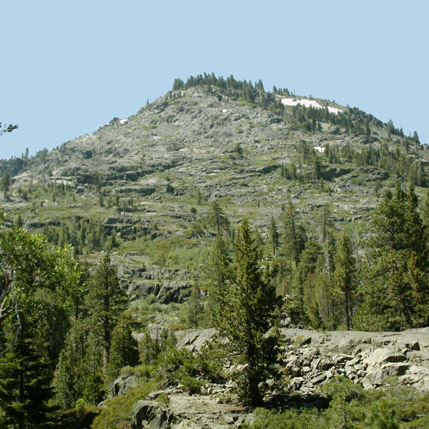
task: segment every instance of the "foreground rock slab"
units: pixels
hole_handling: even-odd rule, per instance
[[[163,391],[158,392],[158,398],[150,400],[141,400],[135,403],[133,408],[131,429],[136,429],[147,428],[151,429],[166,428],[200,428],[202,429],[239,427],[243,424],[245,417],[243,413],[245,409],[239,406],[218,403],[210,397],[206,396],[191,396],[183,394],[166,395],[162,396]],[[167,398],[168,403],[164,403],[161,398]]]
[[[416,389],[424,391],[429,389],[429,328],[413,329],[400,332],[385,332],[337,331],[321,332],[312,330],[284,328],[281,331],[283,346],[280,351],[281,357],[281,369],[290,389],[304,396],[314,394],[319,386],[334,376],[343,376],[366,388],[376,388],[395,384],[415,387]],[[210,340],[216,332],[212,329],[182,331],[179,336],[177,347],[198,351],[206,341]]]

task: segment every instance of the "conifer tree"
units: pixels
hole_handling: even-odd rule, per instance
[[[207,215],[209,224],[214,226],[218,235],[222,230],[228,231],[229,227],[229,222],[227,217],[226,217],[224,212],[217,201],[213,201],[211,205]]]
[[[103,350],[103,375],[105,380],[107,380],[107,368],[109,360],[112,337],[113,330],[118,320],[120,314],[125,310],[126,300],[125,294],[120,287],[116,268],[111,265],[110,255],[106,254],[98,266],[96,271],[90,280],[88,294],[86,298],[86,306],[88,309],[94,331],[100,342]]]
[[[188,319],[191,326],[199,326],[201,317],[203,310],[201,294],[201,291],[197,284],[194,284],[192,288],[191,294],[189,300],[188,315]]]
[[[77,400],[83,397],[83,393],[85,389],[86,379],[86,372],[84,366],[85,355],[87,351],[88,337],[88,325],[87,321],[78,319],[74,321],[68,334],[65,345],[61,352],[57,366],[55,370],[54,378],[52,384],[55,392],[56,402],[63,411],[74,407]]]
[[[231,276],[231,260],[228,247],[220,234],[216,236],[214,248],[209,261],[207,273],[206,275],[209,283],[209,293],[207,306],[210,317],[215,326],[219,325],[222,323],[225,306],[228,305],[229,297],[228,299],[229,280]]]
[[[216,311],[215,326],[219,331],[221,335],[229,339],[229,350],[239,361],[246,366],[239,383],[244,401],[254,405],[262,405],[263,399],[260,384],[271,373],[276,356],[277,335],[266,335],[269,330],[275,326],[277,317],[276,306],[277,300],[275,290],[271,283],[272,274],[269,268],[261,269],[260,264],[260,251],[251,235],[250,227],[247,221],[243,221],[234,248],[234,255],[231,265],[227,265],[224,271],[220,272],[210,290],[216,297]],[[222,256],[215,259],[222,261],[218,268],[227,264],[226,258]]]
[[[334,262],[335,266],[334,279],[334,284],[343,296],[344,300],[344,308],[347,330],[350,330],[351,325],[352,305],[352,300],[355,289],[356,282],[355,281],[355,262],[353,256],[352,242],[348,235],[343,234],[337,242],[336,251]]]
[[[375,235],[371,242],[372,250],[370,256],[370,263],[371,269],[367,271],[366,278],[361,291],[364,299],[357,316],[361,326],[372,329],[399,329],[426,326],[429,321],[429,296],[427,247],[425,243],[425,227],[417,210],[418,200],[411,183],[407,194],[403,191],[399,181],[396,187],[395,195],[391,198],[385,198],[375,212],[373,218],[373,223]]]
[[[132,334],[132,330],[135,325],[130,315],[123,313],[120,317],[118,322],[113,331],[112,336],[112,342],[108,370],[108,376],[110,381],[113,381],[119,374],[122,367],[129,366],[134,366],[138,364],[139,358],[138,345],[136,340]]]
[[[279,234],[277,230],[277,227],[273,216],[272,215],[270,222],[268,232],[272,248],[273,255],[275,256],[279,245]]]
[[[7,171],[3,173],[1,181],[2,189],[3,187],[4,197],[6,198],[8,197],[11,181],[9,173]]]
[[[30,316],[21,312],[21,330],[16,342],[0,360],[0,426],[18,428],[55,428],[55,410],[50,403],[52,392],[50,384],[52,377],[49,358],[45,342],[35,330],[36,326],[31,326]]]
[[[296,215],[296,210],[294,205],[290,199],[285,213],[283,217],[283,243],[281,251],[288,258],[296,265],[299,261],[300,256],[305,246],[305,234],[302,228],[297,224]]]
[[[289,306],[288,311],[291,317],[294,322],[308,324],[311,319],[315,320],[319,319],[319,314],[315,314],[315,310],[319,311],[319,305],[316,304],[317,298],[315,291],[316,282],[315,282],[318,263],[321,253],[321,249],[315,241],[309,241],[301,256],[292,285],[292,301]]]

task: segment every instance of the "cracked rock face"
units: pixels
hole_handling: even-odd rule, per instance
[[[429,391],[429,328],[407,330],[402,332],[384,333],[344,331],[320,332],[310,330],[282,328],[281,332],[283,345],[280,351],[280,369],[283,375],[281,384],[294,396],[298,395],[301,399],[317,397],[321,385],[336,376],[343,376],[367,389],[382,388],[395,385],[411,386],[421,391]],[[189,395],[183,392],[180,387],[154,392],[134,404],[132,415],[132,429],[149,428],[163,429],[170,428],[215,428],[242,427],[252,422],[255,416],[247,409],[230,403],[233,393],[233,382],[224,385],[208,384],[202,387],[200,395]],[[177,347],[197,351],[217,333],[214,329],[192,329],[176,332]],[[114,396],[122,395],[135,384],[135,379],[123,377],[115,381],[113,392]],[[268,397],[275,395],[279,385],[273,380],[266,380],[266,384]],[[150,331],[161,329],[161,325],[152,325]]]
[[[281,368],[286,377],[290,379],[289,389],[306,394],[315,393],[317,386],[335,376],[343,376],[368,388],[382,387],[387,384],[411,385],[420,390],[426,390],[429,385],[429,328],[424,328],[392,333],[383,333],[344,331],[320,332],[301,329],[282,329],[281,334],[286,345],[281,349]],[[179,335],[178,348],[187,348],[193,351],[199,350],[205,341],[209,341],[215,333],[214,329],[184,331]]]
[[[292,390],[302,391],[307,394],[315,392],[317,385],[326,381],[334,376],[343,376],[366,388],[375,388],[393,384],[410,385],[420,390],[427,390],[429,382],[429,328],[423,328],[394,333],[376,333],[344,331],[321,333],[313,331],[292,329],[284,329],[282,333],[288,342],[282,353],[282,360],[286,374],[290,375]]]
[[[381,388],[394,385],[412,386],[423,391],[429,390],[429,328],[424,328],[392,333],[379,333],[344,331],[322,332],[300,329],[282,329],[281,333],[285,344],[281,351],[281,368],[288,389],[303,398],[314,396],[321,385],[335,376],[343,376],[366,388]],[[213,385],[203,387],[200,395],[190,396],[177,389],[154,392],[134,404],[132,422],[132,429],[151,428],[217,428],[240,427],[251,422],[254,417],[252,413],[241,407],[223,403],[233,385]],[[199,350],[205,342],[209,341],[216,333],[214,329],[192,330],[177,332],[178,348],[187,348],[193,351]],[[117,379],[117,391],[127,385],[126,380]],[[266,385],[275,391],[276,387],[274,380],[267,380]]]
[[[152,393],[152,400],[141,400],[135,403],[133,408],[131,429],[136,429],[149,428],[153,429],[164,428],[199,428],[209,429],[216,428],[220,429],[232,427],[240,427],[244,421],[243,407],[226,404],[220,404],[211,398],[202,396],[192,396],[176,393],[168,396],[168,404],[159,404]],[[166,395],[165,391],[156,392],[157,393]]]

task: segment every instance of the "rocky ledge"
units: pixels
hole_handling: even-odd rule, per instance
[[[311,395],[315,393],[319,385],[336,376],[344,376],[366,388],[376,388],[394,384],[411,385],[419,390],[429,390],[429,328],[407,330],[400,332],[386,332],[382,333],[353,331],[338,331],[320,332],[312,330],[283,328],[281,332],[283,344],[280,349],[281,359],[281,372],[288,381],[290,390],[304,396]],[[214,329],[205,330],[189,330],[181,334],[177,346],[195,351],[199,350],[202,345],[214,335]]]
[[[412,386],[419,390],[429,390],[429,328],[425,328],[394,332],[375,333],[371,332],[343,331],[321,332],[297,329],[283,329],[282,334],[285,339],[285,344],[282,348],[282,370],[286,377],[290,378],[290,389],[304,395],[313,394],[319,385],[336,376],[344,376],[366,388],[372,388],[385,387],[396,384]]]
[[[422,391],[429,391],[429,328],[407,330],[400,332],[388,332],[380,333],[349,331],[320,332],[311,330],[283,328],[281,332],[283,344],[280,349],[280,368],[282,375],[282,385],[288,387],[290,395],[301,399],[317,397],[320,386],[335,376],[343,376],[368,389],[398,385],[409,386]],[[134,404],[132,416],[132,428],[212,428],[245,427],[254,419],[253,414],[240,406],[229,403],[229,394],[233,386],[230,382],[226,385],[209,385],[202,387],[200,395],[187,395],[180,388],[154,392]],[[180,331],[178,335],[177,347],[198,351],[206,341],[210,340],[215,333],[214,329]],[[133,386],[132,380],[120,378],[114,383],[114,391],[119,394],[126,392],[125,385]],[[277,396],[278,383],[273,380],[267,380],[267,386],[271,396]]]

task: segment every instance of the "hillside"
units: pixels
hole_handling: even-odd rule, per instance
[[[335,105],[342,113],[330,113],[323,109],[283,106],[280,101],[293,98],[285,89],[273,94],[255,88],[253,98],[233,80],[232,89],[190,80],[181,88],[171,91],[126,120],[114,119],[91,135],[81,136],[50,152],[44,150],[29,159],[15,159],[2,163],[2,173],[8,168],[12,175],[18,163],[22,168],[13,178],[10,198],[2,203],[8,219],[16,221],[19,215],[28,231],[44,232],[55,244],[72,243],[79,253],[92,253],[103,248],[102,242],[114,234],[119,244],[118,257],[132,253],[133,265],[162,265],[168,268],[185,269],[198,267],[191,250],[205,245],[215,231],[205,221],[211,202],[217,201],[233,224],[245,217],[267,238],[271,216],[280,228],[282,212],[290,199],[296,207],[299,219],[312,234],[316,233],[322,208],[327,208],[337,231],[346,230],[365,237],[370,212],[387,189],[393,189],[398,175],[406,182],[410,176],[417,186],[426,184],[429,152],[412,138],[402,137],[399,131],[358,110]],[[82,230],[98,229],[93,245],[82,239]],[[189,260],[178,257],[176,247],[189,249]],[[318,106],[334,107],[332,102],[317,100]]]
[[[114,119],[91,135],[82,136],[50,152],[41,151],[34,157],[22,161],[23,169],[14,177],[11,200],[4,204],[6,211],[13,210],[12,216],[21,215],[30,229],[35,226],[69,223],[73,217],[93,218],[101,221],[107,234],[114,230],[127,239],[151,235],[156,231],[156,237],[187,237],[191,226],[205,215],[209,202],[217,200],[232,220],[237,221],[246,216],[264,233],[271,217],[279,218],[282,206],[291,198],[304,220],[313,218],[313,212],[328,204],[332,209],[332,218],[340,229],[347,222],[363,219],[375,205],[384,188],[393,188],[398,174],[406,182],[410,176],[417,186],[426,186],[427,179],[425,171],[429,153],[412,138],[402,137],[399,131],[356,109],[341,107],[341,114],[326,113],[326,109],[306,108],[302,106],[279,108],[278,103],[291,97],[256,90],[255,102],[247,101],[238,88],[233,94],[225,95],[226,90],[204,83],[172,91],[127,119]],[[272,105],[262,108],[257,96],[269,98],[273,98]],[[330,107],[333,103],[319,100],[319,105]],[[100,207],[98,192],[102,195],[104,207]],[[43,207],[37,207],[36,200],[44,200]],[[3,162],[2,173],[11,165]],[[118,216],[118,205],[123,216]],[[191,213],[191,208],[197,209],[197,213]],[[307,130],[314,125],[315,131]]]
[[[428,245],[429,213],[429,149],[419,143],[418,135],[407,136],[391,122],[386,124],[366,112],[326,100],[292,94],[286,89],[265,90],[263,84],[205,75],[174,81],[173,89],[129,118],[115,118],[93,133],[65,143],[51,151],[0,161],[3,189],[0,199],[5,217],[1,241],[20,264],[17,270],[5,249],[0,256],[13,273],[23,269],[31,288],[53,275],[49,288],[56,284],[56,276],[67,278],[67,269],[51,269],[48,274],[27,273],[24,243],[29,243],[50,261],[63,258],[77,290],[34,294],[49,310],[38,310],[44,324],[49,313],[63,325],[53,340],[47,333],[37,344],[50,343],[51,380],[65,419],[97,415],[94,405],[105,399],[114,378],[120,374],[127,388],[108,403],[95,427],[100,427],[125,404],[129,422],[132,404],[159,388],[151,397],[168,401],[176,393],[208,392],[213,398],[226,396],[234,403],[225,412],[242,413],[234,388],[241,384],[229,374],[243,361],[218,360],[212,349],[197,357],[173,346],[176,338],[194,334],[186,328],[222,328],[218,317],[240,329],[230,295],[219,309],[215,286],[222,276],[227,289],[239,274],[239,249],[245,240],[247,224],[259,283],[274,291],[267,308],[275,308],[276,326],[293,329],[388,331],[423,328],[429,325]],[[296,331],[292,339],[281,339],[284,366],[279,384],[264,379],[265,397],[277,405],[288,395],[317,402],[316,408],[327,407],[326,397],[317,390],[324,370],[308,359],[308,371],[294,369],[294,359],[301,359],[301,336]],[[389,352],[407,362],[383,376],[383,383],[368,382],[367,373],[343,372],[342,348],[329,350],[329,364],[341,368],[334,375],[353,375],[355,382],[372,388],[407,384],[426,390],[427,374],[410,363],[418,354],[426,362],[426,342],[419,353],[412,343],[401,350],[395,344]],[[96,307],[103,300],[94,287],[103,280],[119,295],[110,311]],[[22,226],[30,233],[40,233],[64,251],[50,256],[49,245],[11,226]],[[111,342],[114,332],[130,355],[121,358]],[[363,372],[367,350],[363,349],[345,359],[358,362]],[[111,328],[102,341],[95,337],[102,317]],[[371,334],[362,334],[373,352],[387,344],[370,342]],[[219,254],[224,256],[222,269],[215,263]],[[7,232],[20,244],[14,249]],[[152,402],[143,405],[157,414]],[[37,264],[27,255],[29,268]],[[113,370],[107,364],[117,358]],[[4,270],[2,283],[9,282]],[[356,394],[365,402],[366,393]],[[65,307],[56,312],[62,299]],[[390,375],[401,377],[391,383]],[[376,371],[384,369],[377,361]]]

